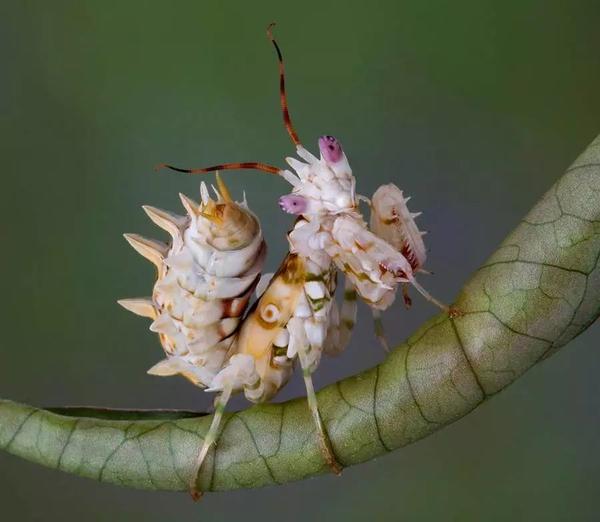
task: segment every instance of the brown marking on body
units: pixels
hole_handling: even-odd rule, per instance
[[[274,302],[270,301],[268,302],[260,303],[258,307],[258,311],[257,320],[261,327],[267,330],[270,330],[277,327],[280,327],[279,321],[269,321],[264,319],[264,315],[265,316],[272,319],[273,315],[272,311],[267,309],[270,305],[277,306]]]
[[[411,267],[415,272],[419,267],[419,263],[414,254],[408,242],[404,241],[402,247],[400,251],[403,256],[409,261]]]
[[[364,252],[368,251],[367,250],[359,241],[355,239],[354,242],[355,246],[360,250]]]
[[[285,283],[290,284],[296,284],[303,283],[306,278],[306,271],[304,261],[296,254],[288,254],[281,266],[275,277],[281,275]]]
[[[217,322],[217,334],[220,340],[224,339],[228,334],[226,330],[224,330],[222,321],[221,320],[218,324]]]
[[[235,299],[225,299],[223,300],[222,301],[222,318],[227,317],[232,317],[234,314],[233,310],[234,306],[234,303],[233,303]]]
[[[392,275],[396,277],[407,278],[407,277],[405,272],[401,270],[394,271],[389,268],[385,263],[379,263],[379,267],[381,274],[382,275],[383,275],[388,272],[392,274]]]
[[[369,281],[373,283],[375,282],[367,275],[368,274],[356,272],[349,264],[345,263],[344,264],[344,273],[353,275],[357,280],[362,281],[368,280]]]
[[[288,254],[255,307],[243,322],[238,340],[239,353],[246,353],[254,357],[260,372],[261,361],[268,366],[272,357],[273,343],[279,328],[285,327],[294,312],[298,298],[303,290],[303,285],[306,279],[306,272],[304,260],[296,254]],[[266,321],[262,316],[269,316],[269,310],[265,309],[271,305],[276,307],[279,312],[279,318],[270,322]]]

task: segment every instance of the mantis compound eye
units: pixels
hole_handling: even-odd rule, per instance
[[[302,214],[306,211],[308,206],[307,201],[304,197],[298,195],[291,194],[280,197],[279,202],[281,209],[290,214],[299,215],[297,214]]]
[[[344,154],[340,143],[335,137],[327,135],[320,137],[318,141],[319,148],[322,156],[327,163],[336,163],[342,160]]]

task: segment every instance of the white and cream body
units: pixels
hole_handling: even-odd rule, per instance
[[[375,193],[372,203],[366,198],[355,194],[356,183],[347,159],[336,139],[326,135],[318,141],[322,157],[318,158],[299,146],[297,152],[304,162],[288,157],[287,162],[296,172],[284,171],[281,176],[293,185],[292,193],[280,199],[280,206],[289,213],[301,215],[305,225],[294,230],[289,236],[291,251],[299,252],[308,259],[316,260],[323,265],[330,263],[342,271],[364,301],[374,309],[383,310],[390,306],[394,299],[398,284],[414,281],[414,272],[421,267],[425,259],[425,250],[420,233],[414,221],[415,214],[409,212],[401,191],[393,184],[383,186]],[[359,198],[370,202],[372,211],[370,231],[359,210],[358,205]]]
[[[311,373],[318,367],[329,334],[338,324],[338,316],[334,296],[336,286],[335,275],[329,264],[322,266],[295,253],[289,253],[277,273],[273,275],[264,292],[245,318],[235,341],[235,354],[231,361],[237,366],[247,368],[243,374],[226,368],[214,381],[212,389],[222,391],[229,387],[234,390],[242,388],[247,399],[252,402],[263,402],[273,397],[287,382],[292,374],[295,361],[299,357],[303,371]]]
[[[200,387],[211,388],[216,377],[229,365],[228,373],[244,373],[248,370],[243,366],[239,368],[231,358],[234,354],[238,328],[260,276],[266,249],[258,219],[251,213],[246,204],[233,202],[223,184],[218,180],[220,191],[217,201],[212,200],[205,185],[201,185],[202,204],[198,204],[182,195],[182,201],[187,211],[187,216],[179,216],[151,207],[143,207],[152,220],[172,236],[169,245],[133,235],[125,235],[133,247],[157,266],[158,274],[151,299],[127,299],[119,302],[126,308],[136,313],[153,319],[150,329],[159,334],[166,358],[151,368],[148,373],[163,376],[181,374]]]

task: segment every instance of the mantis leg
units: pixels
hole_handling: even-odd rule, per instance
[[[447,313],[451,317],[457,317],[462,315],[461,311],[456,308],[447,305],[441,302],[434,297],[418,283],[415,279],[411,279],[410,282],[417,291],[428,301],[432,303],[439,308]]]
[[[357,314],[357,293],[355,288],[347,276],[345,279],[344,293],[341,311],[340,332],[339,337],[340,351],[344,350],[349,343],[356,320]]]
[[[341,306],[340,317],[338,317],[337,305],[334,300],[332,304],[331,324],[330,328],[333,335],[329,336],[325,344],[324,349],[328,355],[334,356],[344,351],[349,343],[356,320],[357,312],[357,293],[354,287],[348,278],[346,277],[343,300]]]
[[[307,394],[307,398],[308,406],[313,418],[316,427],[318,439],[322,454],[327,464],[335,475],[340,475],[343,468],[338,462],[334,454],[330,439],[323,424],[321,416],[318,409],[318,403],[312,380],[310,368],[307,367],[306,353],[300,350],[298,353],[302,369],[305,386]]]
[[[320,449],[325,461],[335,475],[341,474],[342,467],[337,461],[333,451],[332,445],[323,423],[318,407],[318,403],[311,376],[315,366],[314,362],[310,360],[312,356],[320,354],[310,352],[311,348],[306,335],[304,320],[300,318],[294,317],[288,322],[287,327],[290,336],[288,348],[288,352],[298,356],[302,370],[303,378],[307,394],[307,403],[315,425]],[[321,350],[322,346],[315,346],[312,350]]]
[[[199,453],[191,476],[190,487],[190,494],[194,500],[200,500],[202,493],[198,486],[201,468],[210,448],[217,440],[220,426],[225,408],[232,392],[231,386],[227,386],[223,390],[215,399],[215,411],[212,422],[208,431],[205,436],[204,441]]]
[[[386,352],[390,352],[390,348],[386,338],[384,329],[382,319],[381,311],[376,309],[372,309],[372,313],[374,322],[374,328],[375,334],[380,343]]]
[[[405,306],[407,309],[411,307],[412,303],[412,300],[408,292],[408,285],[404,284],[402,286],[402,293]]]

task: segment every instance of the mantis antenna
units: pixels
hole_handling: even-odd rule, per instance
[[[277,175],[281,175],[281,169],[274,166],[258,162],[239,162],[237,163],[230,163],[217,165],[209,167],[186,169],[177,167],[164,163],[156,166],[154,170],[160,170],[164,168],[179,172],[191,174],[199,174],[208,173],[221,170],[257,170],[271,174]]]
[[[274,21],[267,27],[267,35],[274,47],[277,54],[279,65],[280,89],[280,100],[284,124],[291,139],[295,146],[300,146],[302,145],[296,132],[293,126],[289,112],[285,84],[285,71],[283,57],[279,46],[273,36],[272,29],[275,25]]]
[[[239,163],[231,163],[199,168],[181,168],[165,163],[157,165],[154,170],[159,170],[166,168],[178,172],[193,174],[201,174],[208,173],[219,170],[257,170],[271,174],[278,175],[282,175],[282,170],[274,166],[259,162],[241,162]],[[292,141],[297,147],[301,147],[302,145],[292,123],[288,108],[287,97],[285,85],[285,71],[282,53],[279,46],[273,36],[272,29],[275,23],[271,23],[267,29],[267,34],[275,49],[277,54],[279,65],[280,87],[280,99],[284,125]]]

